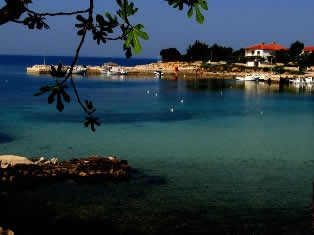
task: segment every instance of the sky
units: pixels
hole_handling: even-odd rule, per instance
[[[142,41],[143,51],[136,57],[143,58],[158,58],[161,49],[173,47],[178,49],[182,53],[186,53],[186,48],[196,40],[212,45],[214,43],[238,49],[263,42],[267,43],[275,42],[287,47],[296,40],[300,40],[306,45],[314,45],[314,0],[308,0],[207,0],[210,10],[204,12],[205,18],[205,23],[201,25],[196,22],[195,18],[191,19],[187,18],[187,9],[180,11],[169,6],[165,0],[133,0],[139,11],[131,20],[132,24],[143,24],[150,37],[149,41]],[[29,30],[25,26],[13,23],[0,26],[0,54],[50,55],[74,55],[79,40],[74,25],[77,21],[74,16],[64,16],[60,17],[47,17],[47,21],[50,26],[50,30]],[[44,12],[70,11],[88,8],[88,0],[34,0],[30,8],[37,11]],[[81,51],[81,56],[124,57],[121,40],[98,46],[90,34]],[[102,14],[108,11],[113,13],[117,8],[115,0],[95,0],[95,13]],[[0,7],[4,6],[4,0],[0,0]]]

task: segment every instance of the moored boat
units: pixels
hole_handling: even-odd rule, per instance
[[[126,75],[127,73],[128,72],[119,66],[114,66],[110,67],[107,71],[107,74],[110,75]]]
[[[99,69],[98,69],[101,74],[107,74],[108,72],[112,66],[109,65],[105,63],[105,64],[99,67]]]
[[[156,70],[155,72],[154,70],[154,75],[158,78],[162,78],[164,74],[161,70]]]
[[[301,78],[299,77],[294,79],[289,79],[289,82],[292,83],[297,84],[301,83]]]
[[[261,75],[253,74],[249,75],[245,75],[244,77],[237,77],[234,79],[241,81],[258,81],[261,77]]]
[[[27,67],[26,70],[28,73],[49,73],[51,67],[48,65],[34,65],[30,67]]]
[[[311,77],[308,77],[304,78],[302,82],[308,84],[314,83],[313,82],[313,78]]]
[[[76,74],[85,75],[87,72],[87,68],[86,68],[82,66],[74,66],[72,72],[72,74]],[[68,72],[70,71],[70,67],[67,71]]]

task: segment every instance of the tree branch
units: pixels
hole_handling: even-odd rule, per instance
[[[12,22],[20,24],[24,24],[24,21],[16,20],[12,20]]]
[[[75,94],[77,101],[80,105],[86,114],[90,115],[90,112],[87,110],[85,106],[82,102],[80,98],[79,94],[74,81],[72,77],[71,78],[71,84]]]
[[[72,76],[73,69],[75,65],[77,62],[81,48],[84,43],[88,29],[89,29],[89,23],[87,23],[84,29],[84,31],[80,42],[76,50],[76,53],[71,65],[70,69],[67,75],[62,83],[63,84],[70,78],[68,77]],[[71,84],[76,96],[78,102],[86,114],[87,113],[88,115],[92,115],[81,101],[80,97],[76,88],[75,83],[71,77]],[[89,15],[88,20],[92,19],[93,14],[94,2],[93,0],[90,0],[90,6],[88,10]]]
[[[89,8],[85,10],[82,10],[70,12],[65,12],[49,13],[41,13],[33,11],[27,8],[26,7],[26,11],[30,13],[39,15],[40,16],[66,16],[79,14],[83,13],[87,13],[89,12]]]
[[[8,3],[3,7],[0,10],[0,25],[2,25],[8,23],[8,22],[18,20],[23,13],[24,13],[26,9],[23,1],[19,0],[11,0],[6,2]]]

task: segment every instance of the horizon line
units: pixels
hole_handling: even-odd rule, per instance
[[[49,57],[70,57],[74,58],[74,56],[66,55],[48,55],[30,54],[0,54],[0,56],[28,56]],[[78,57],[95,58],[106,58],[123,59],[127,59],[131,60],[134,59],[145,59],[158,60],[157,58],[143,57],[132,57],[130,58],[122,57],[106,56],[108,57],[96,56],[85,56],[83,55]]]

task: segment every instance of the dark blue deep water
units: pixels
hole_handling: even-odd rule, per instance
[[[201,80],[177,81],[157,80],[152,77],[137,78],[100,76],[75,78],[81,97],[93,100],[102,124],[94,133],[83,126],[84,115],[74,98],[71,90],[72,101],[60,114],[53,105],[47,105],[47,95],[36,97],[32,96],[40,86],[54,82],[50,76],[26,75],[26,66],[42,63],[43,57],[25,56],[0,56],[0,154],[12,154],[34,157],[68,159],[87,156],[92,154],[117,156],[128,161],[138,172],[128,183],[97,185],[62,185],[48,186],[28,194],[25,198],[37,198],[48,201],[49,208],[54,211],[47,221],[56,221],[67,216],[74,219],[102,218],[116,221],[120,233],[131,228],[150,235],[164,227],[174,228],[185,223],[190,228],[205,226],[210,220],[223,225],[232,221],[247,223],[264,223],[277,221],[288,224],[292,221],[308,220],[311,212],[312,182],[314,174],[314,99],[312,86],[300,87],[275,84],[240,82],[229,80]],[[147,64],[155,60],[131,60],[108,58],[80,58],[80,64],[97,65],[110,61],[123,65]],[[70,58],[46,57],[46,63],[70,63]],[[27,212],[21,210],[18,218],[27,218]]]

